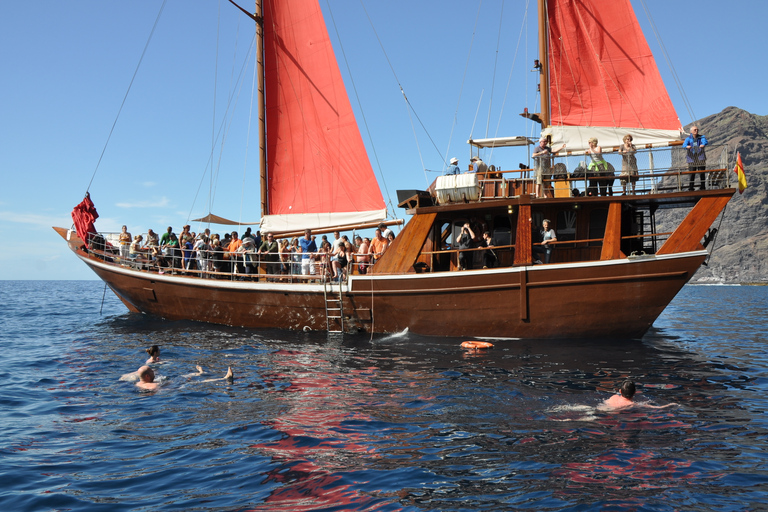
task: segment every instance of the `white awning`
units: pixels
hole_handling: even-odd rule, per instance
[[[274,215],[267,215],[262,218],[260,228],[261,232],[269,232],[278,233],[302,231],[306,229],[320,229],[331,226],[341,226],[383,221],[387,216],[386,208],[381,210],[358,212],[340,212]]]
[[[488,138],[482,139],[472,139],[468,140],[468,144],[480,148],[511,147],[525,146],[534,144],[534,141],[524,136],[517,136],[513,137]]]
[[[671,142],[681,140],[683,133],[676,130],[629,128],[596,127],[574,126],[554,126],[542,130],[542,135],[551,135],[551,144],[552,150],[557,152],[561,151],[572,152],[584,151],[589,148],[588,140],[593,137],[598,138],[598,144],[603,148],[617,147],[623,144],[623,137],[628,134],[632,135],[634,145],[640,149],[649,145],[653,147],[666,146]]]

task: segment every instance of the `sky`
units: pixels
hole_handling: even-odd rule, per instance
[[[256,126],[250,122],[253,58],[247,58],[254,32],[253,23],[226,0],[145,0],[130,2],[95,0],[3,1],[0,19],[0,234],[3,240],[22,242],[0,253],[0,279],[96,279],[95,275],[71,253],[52,226],[71,227],[71,211],[88,189],[100,215],[95,225],[100,232],[117,232],[124,223],[133,234],[180,226],[211,211],[227,218],[249,221],[259,220],[258,139]],[[536,75],[531,70],[536,51],[536,3],[523,0],[319,0],[376,176],[391,212],[402,218],[406,213],[397,207],[396,189],[424,189],[444,170],[443,158],[458,157],[465,168],[469,155],[468,137],[538,135],[536,127],[518,115],[525,108],[537,113]],[[768,2],[761,0],[714,1],[644,0],[683,91],[678,88],[640,0],[631,0],[683,126],[733,105],[758,115],[768,115],[768,96],[763,92],[767,70],[764,54]],[[491,163],[515,169],[521,157],[496,155]],[[243,6],[252,10],[252,0],[241,0]],[[683,93],[694,112],[686,110]]]

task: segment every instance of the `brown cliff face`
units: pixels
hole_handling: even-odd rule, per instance
[[[737,192],[730,201],[722,217],[722,222],[716,221],[714,225],[719,231],[715,240],[708,248],[712,252],[707,266],[702,266],[692,279],[693,283],[721,282],[726,283],[768,283],[768,116],[758,116],[734,107],[728,107],[721,112],[702,119],[696,125],[711,144],[727,144],[733,157],[728,172],[732,174],[731,183],[736,186],[734,170],[736,151],[740,151],[748,186],[742,195]],[[665,211],[657,213],[658,231],[663,232],[673,230],[686,212],[674,212]]]

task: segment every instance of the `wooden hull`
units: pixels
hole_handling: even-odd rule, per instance
[[[423,335],[522,338],[634,338],[642,336],[700,265],[706,256],[705,250],[674,255],[590,262],[527,266],[467,271],[418,274],[351,276],[348,283],[334,285],[333,292],[343,296],[344,330],[384,333],[398,332],[407,329]],[[130,310],[173,320],[191,320],[244,327],[323,330],[327,329],[324,285],[218,280],[143,272],[104,262],[83,252],[71,241],[69,246],[111,288]]]

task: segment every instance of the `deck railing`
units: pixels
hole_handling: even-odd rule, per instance
[[[237,251],[232,253],[225,251],[200,251],[175,248],[171,247],[143,246],[137,251],[120,251],[119,233],[102,233],[89,233],[88,253],[108,263],[141,271],[208,279],[223,279],[245,281],[262,281],[296,283],[318,282],[318,283],[334,281],[331,254],[326,252],[300,253],[267,254],[250,251]],[[354,254],[340,273],[341,282],[346,281],[348,275],[354,273],[359,274],[366,273],[371,263],[358,261]],[[303,265],[303,255],[309,255],[308,264]],[[306,268],[307,274],[303,274],[302,266]],[[146,238],[146,234],[142,234],[142,238]]]
[[[590,157],[584,153],[551,157],[550,169],[543,177],[544,184],[542,193],[547,197],[574,197],[576,191],[581,196],[639,195],[673,193],[688,190],[691,179],[695,177],[695,187],[700,189],[701,181],[698,175],[703,174],[706,189],[720,189],[732,187],[732,178],[730,171],[729,150],[726,145],[707,145],[707,158],[704,170],[690,171],[687,159],[687,150],[679,146],[645,149],[639,149],[635,154],[637,162],[637,174],[632,176],[622,176],[622,155],[618,153],[618,148],[603,148],[604,160],[609,164],[607,169],[589,169]],[[479,177],[480,201],[512,197],[535,193],[535,169],[518,169],[514,170],[492,170]]]

